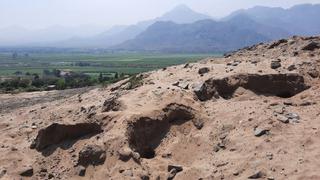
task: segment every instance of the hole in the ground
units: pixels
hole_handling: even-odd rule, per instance
[[[171,125],[181,125],[190,120],[194,118],[192,111],[192,109],[183,105],[175,104],[171,104],[163,109],[163,113],[157,118],[142,117],[129,124],[128,130],[129,144],[131,148],[135,151],[139,153],[142,158],[151,159],[155,157],[156,153],[155,151],[170,130]]]
[[[275,96],[283,98],[289,98],[311,87],[305,84],[303,76],[296,74],[269,74],[265,75],[251,74],[239,74],[219,79],[210,79],[205,82],[200,89],[196,90],[195,92],[199,99],[199,100],[204,101],[208,100],[215,96],[220,96],[225,99],[229,99],[233,97],[233,95],[237,88],[241,87],[251,91],[258,95]]]
[[[149,159],[151,159],[155,157],[155,150],[150,147],[149,147],[145,149],[143,149],[143,152],[141,156],[144,158]]]
[[[102,132],[103,131],[101,125],[97,123],[80,123],[71,125],[54,123],[49,126],[45,128],[40,130],[36,138],[33,142],[31,146],[31,148],[35,148],[36,150],[41,151],[52,145],[57,145],[63,142],[71,141],[83,137],[95,135]]]
[[[148,117],[141,117],[133,123],[129,125],[129,131],[128,129],[129,135],[129,144],[132,149],[140,154],[140,157],[149,159],[155,157],[155,149],[160,145],[161,141],[165,136],[168,133],[170,126],[169,122],[164,120],[152,119]]]

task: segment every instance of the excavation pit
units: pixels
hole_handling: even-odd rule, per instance
[[[129,142],[129,146],[135,151],[139,153],[141,158],[150,159],[154,158],[156,155],[156,148],[161,144],[162,140],[166,137],[170,130],[172,125],[177,125],[179,126],[195,118],[194,117],[193,110],[187,106],[175,104],[171,104],[164,108],[162,113],[158,118],[142,117],[139,118],[133,122],[129,124],[128,131]]]
[[[209,100],[214,97],[221,97],[225,99],[229,99],[233,97],[234,92],[240,87],[251,91],[258,95],[273,96],[284,98],[289,98],[311,87],[306,85],[303,77],[297,74],[269,74],[265,75],[251,74],[239,74],[219,79],[210,79],[206,81],[202,85],[200,89],[194,91],[200,101],[204,101]]]

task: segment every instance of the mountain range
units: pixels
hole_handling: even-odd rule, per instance
[[[179,24],[168,21],[166,22],[158,22],[152,25],[145,31],[132,40],[128,41],[112,48],[119,50],[142,51],[180,52],[194,52],[192,53],[200,52],[204,53],[215,52],[222,52],[229,51],[254,44],[267,41],[271,39],[276,39],[287,36],[287,32],[281,29],[276,28],[257,23],[255,21],[244,15],[240,15],[232,18],[227,21],[216,21],[208,19],[189,24]]]
[[[184,5],[179,5],[170,11],[161,16],[154,19],[139,22],[135,25],[123,26],[116,26],[104,32],[93,37],[86,38],[71,39],[58,44],[62,44],[66,47],[93,47],[108,48],[134,38],[138,35],[144,31],[150,26],[155,23],[161,21],[171,21],[179,24],[186,23],[192,23],[200,20],[207,19],[211,19],[211,17],[207,15],[195,12],[188,7]]]
[[[152,25],[145,31],[140,34],[133,39],[113,47],[116,50],[145,51],[178,52],[224,52],[233,50],[258,43],[277,39],[286,38],[293,35],[302,35],[307,36],[320,34],[320,22],[317,17],[320,17],[320,5],[302,4],[304,5],[298,5],[288,9],[263,7],[259,6],[245,10],[240,10],[233,13],[228,16],[217,21],[211,20],[204,20],[193,23],[185,24],[178,24],[170,22],[159,22]]]
[[[52,38],[46,38],[47,33],[39,33],[23,40],[25,46],[75,48],[102,48],[123,51],[150,51],[173,52],[223,52],[232,50],[257,43],[288,37],[294,35],[316,35],[320,34],[320,22],[317,17],[320,17],[320,5],[304,4],[297,5],[288,9],[257,6],[252,8],[239,10],[232,13],[226,17],[216,20],[207,15],[195,12],[187,6],[183,5],[177,6],[172,10],[157,18],[140,22],[136,24],[127,26],[117,26],[93,36],[85,36],[81,35],[75,36],[66,35],[61,32],[57,42],[53,40],[55,36],[48,36]],[[50,33],[59,34],[59,27]],[[2,33],[0,29],[0,42],[3,38]],[[35,41],[37,38],[44,41]],[[34,41],[27,41],[34,38]],[[1,46],[5,43],[0,43]]]

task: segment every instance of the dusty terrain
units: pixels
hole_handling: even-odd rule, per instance
[[[13,95],[0,95],[0,179],[149,179],[201,180],[222,179],[295,179],[299,180],[320,179],[320,82],[320,37],[294,38],[249,47],[227,55],[223,58],[212,59],[208,58],[197,63],[181,65],[142,74],[105,88],[98,88],[69,97],[39,101],[31,100],[44,97],[44,93],[25,93]],[[18,101],[25,102],[26,98],[34,103],[19,105]]]

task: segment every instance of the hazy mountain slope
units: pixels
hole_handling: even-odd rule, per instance
[[[170,11],[159,17],[151,20],[143,21],[139,22],[135,25],[125,26],[117,30],[114,28],[110,28],[113,30],[111,34],[109,30],[96,36],[90,38],[78,39],[71,39],[62,43],[58,43],[66,47],[97,47],[106,48],[122,43],[126,41],[134,38],[148,28],[149,26],[158,21],[172,21],[176,23],[192,23],[196,21],[206,19],[210,19],[211,17],[206,15],[195,12],[188,7],[184,5],[179,5]]]
[[[97,34],[103,31],[106,27],[97,26],[91,25],[82,25],[84,26],[71,27],[57,26],[53,26],[46,28],[42,29],[32,30],[27,29],[17,26],[13,26],[5,28],[0,29],[0,39],[3,39],[0,42],[0,46],[25,46],[42,45],[46,46],[53,42],[62,41],[74,37],[82,37],[82,38],[91,36],[93,34]]]
[[[171,22],[158,22],[149,27],[146,31],[142,33],[134,39],[126,42],[118,46],[114,47],[115,49],[145,51],[154,51],[177,52],[206,52],[229,51],[231,50],[276,38],[288,36],[288,33],[281,29],[269,27],[255,22],[246,16],[240,15],[234,17],[227,21],[223,22],[218,22],[211,20],[204,20],[189,24],[178,24]]]
[[[172,21],[179,24],[188,23],[192,23],[200,20],[209,19],[213,19],[210,16],[199,13],[196,12],[191,9],[185,5],[180,5],[176,7],[171,11],[167,12],[167,13],[160,17],[155,19],[155,21]]]
[[[228,20],[232,18],[241,14],[246,15],[258,22],[262,24],[284,29],[286,31],[296,35],[313,35],[320,34],[320,23],[319,19],[320,15],[320,5],[303,4],[301,5],[297,5],[293,7],[288,9],[278,8],[274,8],[258,6],[256,7],[244,10],[240,10],[235,12],[223,19],[224,20]]]
[[[19,46],[37,46],[62,47],[83,48],[81,47],[90,48],[97,48],[95,47],[106,48],[121,43],[127,40],[132,39],[142,32],[148,27],[157,21],[172,21],[178,23],[191,23],[199,20],[211,18],[209,16],[195,12],[185,5],[179,5],[170,11],[159,17],[154,19],[139,22],[135,25],[123,26],[115,26],[106,31],[103,32],[102,28],[91,25],[75,27],[69,27],[55,26],[44,29],[36,30],[28,30],[18,27],[11,27],[0,29],[0,38],[1,40],[0,45],[5,46],[10,46],[14,45]]]

